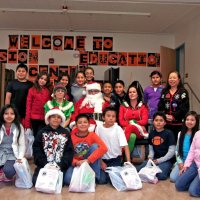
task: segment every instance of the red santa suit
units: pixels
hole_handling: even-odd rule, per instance
[[[80,114],[84,114],[82,113],[88,114],[88,115],[90,119],[90,126],[89,131],[94,131],[96,123],[96,121],[97,121],[101,120],[102,116],[102,113],[105,108],[109,106],[109,102],[105,102],[102,95],[101,91],[101,87],[99,83],[93,82],[95,83],[87,84],[86,87],[86,96],[85,98],[81,98],[75,105],[75,110],[71,118],[70,128],[71,127],[72,129],[75,124],[75,120],[79,113]],[[89,96],[88,91],[91,90],[97,90],[100,92],[97,94],[90,94]]]
[[[148,121],[148,109],[141,101],[135,109],[129,106],[120,105],[119,118],[119,122],[122,127],[123,127],[127,141],[129,140],[131,133],[135,133],[138,139],[141,139],[145,137],[148,137],[148,133],[146,131],[145,126],[147,125]]]

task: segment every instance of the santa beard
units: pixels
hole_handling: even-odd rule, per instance
[[[103,97],[101,92],[100,92],[97,94],[91,95],[87,94],[82,103],[80,108],[81,108],[88,104],[89,108],[94,108],[94,113],[102,113],[102,108],[104,101]]]

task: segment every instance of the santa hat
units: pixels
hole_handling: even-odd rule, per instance
[[[95,82],[91,83],[86,85],[86,91],[91,90],[97,90],[101,91],[101,85],[99,83]]]
[[[55,107],[53,108],[46,113],[45,118],[45,122],[48,126],[49,122],[49,117],[53,115],[59,115],[61,117],[62,121],[60,125],[63,126],[64,126],[64,124],[66,120],[66,118],[64,114],[58,107]]]
[[[58,89],[62,89],[66,94],[67,90],[66,87],[60,82],[59,82],[54,86],[53,93],[55,93]]]

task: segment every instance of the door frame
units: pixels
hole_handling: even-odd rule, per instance
[[[184,82],[186,77],[185,70],[185,43],[182,44],[176,48],[176,70],[180,73],[183,84]]]

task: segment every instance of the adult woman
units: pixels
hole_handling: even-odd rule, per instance
[[[65,86],[61,83],[59,82],[54,86],[53,93],[53,99],[52,101],[48,101],[44,106],[45,111],[46,113],[50,110],[56,107],[60,107],[59,108],[64,114],[66,118],[66,120],[63,127],[66,128],[69,124],[72,112],[74,111],[74,106],[72,102],[68,101],[65,97],[67,91]]]
[[[133,150],[135,141],[136,138],[141,139],[148,135],[147,134],[145,127],[147,125],[148,121],[148,110],[147,106],[143,103],[143,91],[141,86],[138,81],[134,81],[129,87],[127,91],[127,97],[126,102],[125,104],[120,106],[119,117],[119,122],[120,124],[123,128],[129,145],[130,151],[130,152]]]
[[[169,73],[168,78],[168,82],[166,86],[163,90],[162,92],[160,101],[158,105],[158,110],[164,112],[166,116],[167,120],[167,123],[166,128],[170,129],[173,133],[177,141],[178,132],[181,132],[182,122],[186,114],[189,110],[189,98],[187,90],[184,87],[181,81],[181,79],[180,75],[177,71],[173,71]]]

